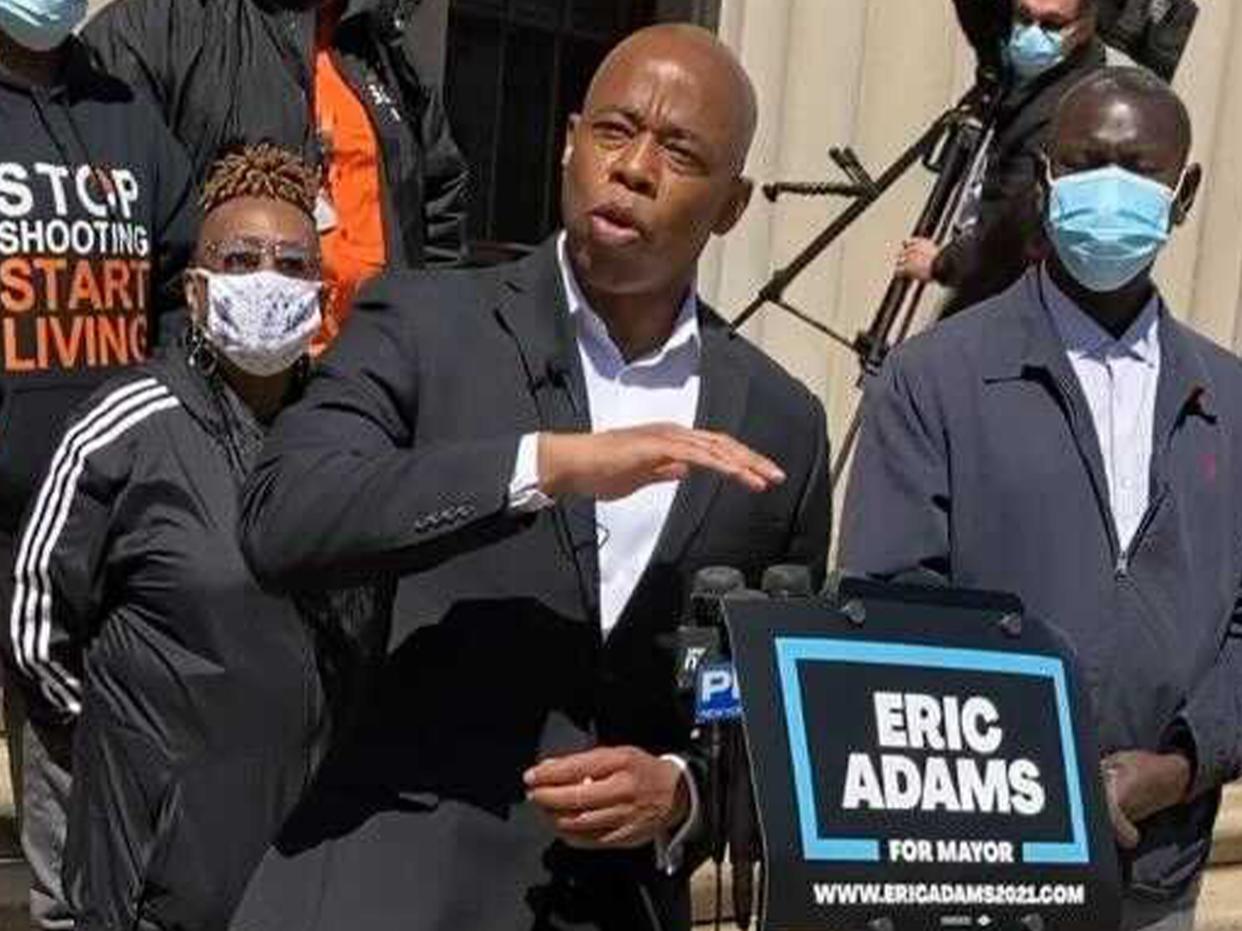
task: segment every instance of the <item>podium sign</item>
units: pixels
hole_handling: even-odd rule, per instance
[[[738,602],[726,606],[765,849],[766,891],[761,927],[778,930],[1027,928],[1031,931],[1105,931],[1118,925],[1120,895],[1118,867],[1086,704],[1061,644],[1040,624],[1022,620],[1018,603],[1003,596],[863,585],[844,614],[817,600]]]

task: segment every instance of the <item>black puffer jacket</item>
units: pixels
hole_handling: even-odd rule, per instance
[[[322,158],[312,120],[316,3],[283,4],[274,0],[116,0],[87,25],[82,37],[96,52],[106,68],[152,94],[173,132],[188,150],[200,180],[223,146],[237,142],[271,141],[298,152],[314,165]],[[387,256],[395,267],[450,263],[460,259],[464,242],[466,166],[450,136],[438,89],[418,74],[411,46],[421,38],[407,20],[420,0],[348,0],[333,39],[336,64],[371,117],[381,150]]]
[[[310,780],[325,716],[312,632],[292,602],[264,593],[251,576],[235,539],[239,491],[262,439],[262,430],[234,394],[186,363],[184,348],[172,346],[166,355],[104,385],[74,417],[58,448],[20,537],[10,641],[34,709],[76,723],[65,882],[81,930],[146,929],[212,931],[225,927],[257,861]]]

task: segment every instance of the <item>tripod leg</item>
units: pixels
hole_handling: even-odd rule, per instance
[[[767,303],[780,299],[789,286],[803,270],[834,242],[837,238],[911,168],[933,150],[947,128],[953,123],[957,110],[980,93],[977,87],[965,96],[958,107],[946,112],[931,124],[920,138],[898,157],[896,161],[874,180],[868,192],[859,196],[835,218],[785,266],[775,271],[743,311],[729,324],[735,331]]]

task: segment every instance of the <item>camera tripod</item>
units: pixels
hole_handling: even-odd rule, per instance
[[[981,80],[952,107],[939,116],[878,178],[870,176],[850,147],[830,149],[830,157],[847,178],[849,183],[775,182],[761,188],[770,202],[783,195],[844,197],[852,201],[784,267],[777,269],[730,325],[736,330],[767,304],[772,304],[856,354],[861,368],[859,384],[878,372],[889,350],[907,336],[927,286],[894,274],[868,328],[850,339],[787,302],[784,292],[805,269],[918,162],[937,177],[911,235],[943,242],[953,229],[969,188],[981,173],[993,128],[1001,86],[992,80]],[[831,484],[835,490],[857,439],[861,409],[856,409],[832,465]]]

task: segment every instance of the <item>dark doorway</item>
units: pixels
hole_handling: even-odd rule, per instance
[[[560,156],[568,114],[580,104],[591,76],[609,48],[632,30],[664,18],[705,18],[703,1],[635,0],[454,0],[450,3],[445,86],[448,110],[455,137],[472,168],[469,231],[477,261],[497,257],[497,245],[536,245],[558,225]]]

